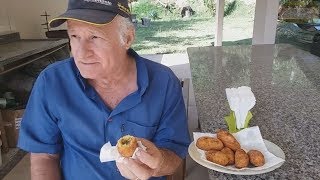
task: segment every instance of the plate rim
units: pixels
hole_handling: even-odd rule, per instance
[[[274,170],[282,166],[285,161],[285,154],[281,148],[272,142],[265,139],[263,139],[264,142],[269,152],[280,158],[284,159],[284,161],[278,164],[273,166],[266,169],[260,170],[253,170],[247,169],[244,171],[235,171],[228,169],[222,168],[224,167],[217,166],[208,162],[204,161],[200,158],[200,154],[197,150],[194,141],[191,142],[188,148],[188,152],[190,156],[194,161],[203,166],[207,168],[215,171],[229,174],[242,175],[253,175],[262,174],[273,171]],[[277,149],[275,150],[270,151],[271,148]],[[211,168],[214,167],[216,168]],[[196,154],[197,152],[197,156]]]

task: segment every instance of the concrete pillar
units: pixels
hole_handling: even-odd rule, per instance
[[[215,36],[214,45],[217,46],[222,46],[223,30],[223,24],[224,12],[224,8],[225,0],[216,0],[216,11],[215,20],[216,24],[215,31]]]
[[[279,0],[256,0],[255,16],[254,21],[253,34],[252,43],[253,45],[258,44],[274,44],[275,42],[276,29],[279,4]]]

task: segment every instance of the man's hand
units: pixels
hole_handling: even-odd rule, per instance
[[[136,153],[136,155],[137,159],[127,158],[122,162],[118,162],[116,163],[121,175],[129,179],[142,179],[140,180],[148,179],[153,176],[157,175],[157,174],[161,169],[161,167],[164,161],[164,156],[160,149],[159,149],[151,142],[145,139],[139,138],[137,138],[137,140],[142,142],[143,145],[147,147],[146,151],[139,149]]]

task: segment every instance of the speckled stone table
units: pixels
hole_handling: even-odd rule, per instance
[[[278,45],[239,46],[219,47],[194,47],[187,50],[189,57],[196,102],[201,129],[204,132],[209,132],[214,133],[217,128],[228,129],[223,118],[229,113],[229,109],[225,91],[226,88],[243,86],[241,85],[250,86],[256,98],[256,104],[252,110],[253,116],[250,126],[259,126],[263,138],[268,140],[276,144],[283,149],[286,156],[286,161],[281,167],[271,172],[265,174],[250,176],[231,175],[209,170],[210,179],[320,179],[320,63],[320,58],[290,45],[282,44]]]

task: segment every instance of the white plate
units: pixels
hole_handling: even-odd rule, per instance
[[[280,167],[284,162],[281,163],[274,166],[270,167],[266,169],[258,170],[254,170],[246,169],[234,171],[214,164],[204,160],[199,156],[201,156],[196,147],[195,142],[192,142],[189,146],[188,151],[191,158],[199,164],[205,167],[216,171],[230,174],[245,175],[252,175],[266,173],[274,170]],[[280,158],[284,159],[285,161],[285,155],[282,149],[275,144],[267,140],[264,140],[264,142],[269,152]]]

